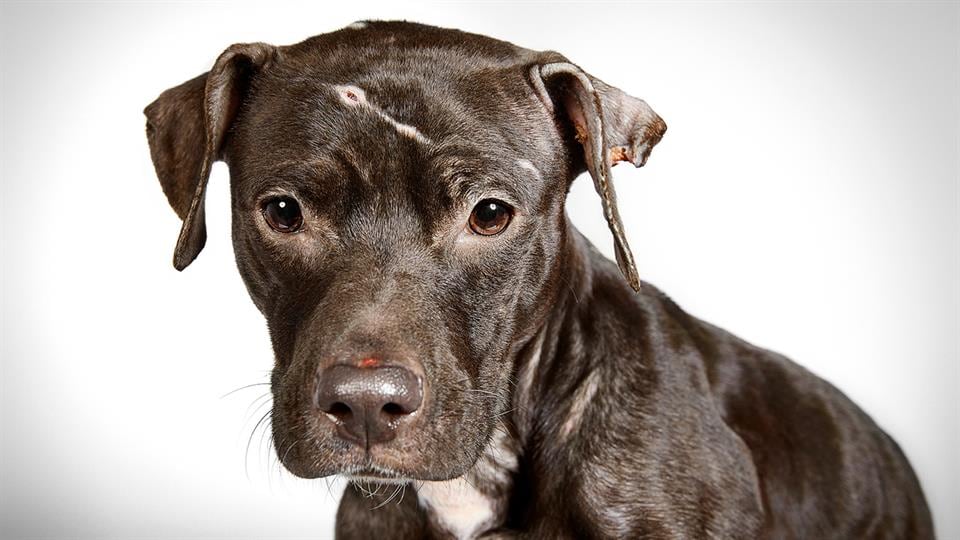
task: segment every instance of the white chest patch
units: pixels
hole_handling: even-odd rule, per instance
[[[453,480],[438,482],[425,482],[418,489],[419,500],[426,509],[433,514],[437,522],[457,538],[463,540],[473,538],[479,533],[493,525],[495,514],[494,501],[482,493],[462,476]]]
[[[505,497],[493,494],[510,492],[512,474],[517,470],[517,452],[510,438],[503,429],[497,429],[485,450],[472,469],[462,476],[448,481],[433,482],[427,481],[417,487],[419,502],[439,525],[460,540],[470,539],[502,523],[506,504]]]

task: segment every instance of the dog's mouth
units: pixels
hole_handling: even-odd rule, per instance
[[[413,479],[406,475],[389,467],[380,466],[372,462],[368,462],[360,466],[348,467],[339,473],[350,481],[369,483],[392,484],[404,484],[412,481]]]
[[[437,469],[430,460],[417,459],[410,455],[409,449],[384,448],[379,446],[367,449],[356,447],[344,447],[339,444],[330,445],[322,444],[315,446],[301,444],[289,452],[284,453],[281,462],[291,473],[304,479],[318,478],[337,475],[351,480],[373,484],[400,484],[418,480],[436,480]]]
[[[412,482],[413,479],[400,476],[382,475],[384,474],[372,470],[368,471],[365,471],[361,474],[350,474],[344,475],[345,478],[352,482],[375,484],[406,484]]]

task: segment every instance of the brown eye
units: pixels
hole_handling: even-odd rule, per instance
[[[271,228],[279,232],[288,233],[296,232],[302,226],[303,218],[299,204],[293,198],[285,196],[280,196],[268,200],[263,204],[262,213],[266,221]]]
[[[485,199],[478,203],[471,213],[469,220],[469,225],[472,231],[477,234],[487,236],[495,235],[503,231],[509,223],[512,217],[512,208],[504,202],[493,199]]]

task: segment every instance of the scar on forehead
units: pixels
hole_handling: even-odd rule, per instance
[[[428,145],[432,141],[424,135],[414,126],[400,122],[392,117],[375,104],[369,102],[366,97],[364,90],[354,85],[335,85],[334,88],[343,104],[349,107],[362,107],[368,109],[393,126],[396,131],[402,135]]]
[[[367,103],[364,91],[358,87],[354,86],[342,86],[338,85],[333,87],[337,92],[342,102],[350,106],[363,105]]]

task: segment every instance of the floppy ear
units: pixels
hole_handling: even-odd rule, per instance
[[[604,215],[614,238],[616,259],[622,273],[634,290],[639,291],[640,281],[631,250],[627,242],[616,203],[616,198],[611,176],[611,165],[621,161],[629,162],[638,167],[644,165],[651,151],[666,131],[666,124],[646,103],[602,82],[566,60],[537,64],[531,70],[532,81],[540,96],[550,110],[559,113],[561,120],[571,124],[577,141],[582,145],[585,168],[589,171],[602,202]]]
[[[173,263],[177,270],[182,270],[192,262],[203,248],[206,238],[204,203],[206,186],[212,164],[221,158],[225,136],[247,91],[252,75],[270,64],[277,56],[276,47],[261,43],[234,45],[225,50],[216,61],[211,71],[164,92],[144,110],[147,120],[147,138],[158,178],[170,204],[184,221],[175,250]]]

